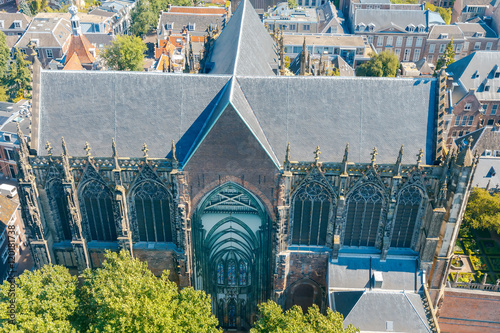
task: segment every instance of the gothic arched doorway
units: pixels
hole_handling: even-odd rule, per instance
[[[227,183],[210,192],[201,203],[193,216],[193,231],[195,287],[204,290],[212,296],[213,310],[219,319],[221,327],[228,328],[249,328],[251,315],[256,311],[256,305],[268,297],[270,274],[270,264],[271,242],[269,220],[268,216],[259,200],[252,194],[242,187],[234,183]]]

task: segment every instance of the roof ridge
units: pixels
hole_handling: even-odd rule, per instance
[[[412,302],[409,298],[405,291],[402,291],[402,293],[409,303],[413,310],[416,314],[419,319],[424,325],[425,326],[428,332],[432,332],[428,326],[428,323],[423,320],[423,319],[418,312]]]
[[[236,48],[235,59],[232,73],[234,77],[236,73],[237,68],[239,60],[240,48],[241,44],[242,32],[243,23],[245,16],[245,11],[247,7],[248,6],[245,6],[247,0],[242,0],[239,6],[243,6],[242,11],[241,18],[238,31],[238,39],[236,44]],[[232,88],[231,90],[231,98],[232,96]]]

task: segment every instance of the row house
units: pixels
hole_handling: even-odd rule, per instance
[[[351,23],[351,27],[353,34],[367,36],[369,42],[376,49],[377,53],[388,50],[393,52],[399,57],[400,61],[418,61],[423,57],[426,38],[429,31],[433,26],[446,24],[440,15],[428,10],[418,9],[418,5],[406,5],[406,9],[368,9],[363,8],[355,10]]]
[[[24,234],[24,225],[20,215],[19,203],[0,194],[0,281],[5,281],[9,276],[13,276],[21,273],[16,268],[21,252],[25,249],[25,245],[24,245],[26,238]]]
[[[451,22],[466,22],[476,18],[482,19],[486,16],[491,16],[492,12],[497,8],[499,3],[494,0],[456,0],[449,6],[452,7],[452,13]],[[447,0],[440,0],[445,1]]]
[[[155,68],[157,70],[164,70],[174,72],[182,72],[187,57],[190,71],[197,71],[199,68],[199,62],[203,55],[205,43],[207,42],[207,36],[211,35],[223,28],[231,15],[230,7],[199,7],[177,6],[169,6],[167,13],[161,11],[157,29],[157,45],[155,51],[155,57],[157,61]]]
[[[455,61],[463,58],[476,51],[489,51],[498,49],[498,38],[496,33],[483,22],[478,23],[456,23],[452,25],[440,26],[433,26],[427,37],[424,55],[429,63],[436,64],[437,60],[442,56],[449,42],[453,39],[453,43],[455,54]]]
[[[446,71],[451,78],[453,78],[453,83],[449,92],[450,112],[449,122],[446,126],[448,131],[448,137],[447,144],[451,145],[452,141],[458,137],[465,135],[478,129],[485,126],[500,126],[500,66],[500,53],[495,51],[477,51],[455,62],[447,67]]]
[[[292,59],[296,58],[302,51],[304,41],[310,55],[319,55],[328,56],[329,61],[339,55],[349,66],[354,67],[370,59],[370,55],[373,51],[366,38],[362,36],[342,35],[334,35],[314,34],[310,35],[288,34],[283,34],[284,50],[284,55]]]
[[[15,44],[19,38],[23,33],[30,22],[31,22],[32,18],[22,13],[12,13],[0,12],[0,29],[6,36],[7,46],[11,49]]]
[[[15,159],[16,152],[19,148],[19,138],[17,134],[17,125],[19,124],[21,131],[26,136],[22,139],[26,140],[30,133],[30,103],[26,100],[22,100],[16,103],[0,102],[0,177],[8,179],[16,179],[18,171]]]
[[[336,34],[343,34],[345,31],[342,25],[343,17],[341,13],[337,13],[335,6],[331,2],[327,2],[319,7],[314,8],[310,7],[303,7],[289,8],[288,2],[281,2],[275,7],[268,10],[264,15],[263,23],[271,30],[278,29],[286,33],[294,33],[313,34],[317,33]]]
[[[117,35],[120,34],[129,34],[132,22],[131,17],[131,12],[136,5],[136,2],[133,0],[111,0],[109,1],[102,1],[99,7],[90,12],[90,14],[97,15],[95,14],[103,15],[103,12],[107,12],[107,15],[112,17],[112,26],[113,34]]]

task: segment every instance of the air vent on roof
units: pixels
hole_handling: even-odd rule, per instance
[[[376,288],[381,288],[383,283],[383,276],[382,272],[376,271],[375,270],[373,277],[373,287]]]
[[[389,331],[390,332],[394,330],[393,325],[394,327],[393,322],[394,321],[386,321],[386,331]]]

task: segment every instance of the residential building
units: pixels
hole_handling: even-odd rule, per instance
[[[108,1],[102,1],[100,6],[88,13],[92,15],[108,16],[112,13],[112,30],[114,35],[123,34],[127,34],[130,32],[131,22],[131,12],[137,3],[133,0],[112,0]],[[104,12],[108,12],[108,14],[104,14]]]
[[[352,3],[350,10],[350,26],[352,34],[367,36],[369,44],[372,44],[378,53],[389,50],[396,54],[400,60],[406,62],[411,61],[415,62],[421,59],[424,55],[424,50],[428,33],[433,26],[445,24],[440,15],[431,11],[423,9],[423,5],[412,5],[372,4],[364,3]]]
[[[30,22],[31,22],[32,18],[22,13],[8,13],[0,12],[0,30],[6,35],[7,39],[7,46],[11,49],[26,29]]]
[[[374,287],[390,287],[395,280],[400,291],[396,304],[402,304],[410,327],[430,326],[411,310],[412,304],[418,312],[429,301],[429,315],[440,301],[448,266],[469,193],[470,180],[476,167],[469,148],[457,155],[444,153],[441,121],[446,110],[440,101],[446,97],[444,75],[432,79],[325,77],[281,77],[276,75],[280,62],[275,44],[248,0],[243,0],[207,53],[208,71],[205,75],[79,71],[34,71],[34,105],[32,141],[21,146],[19,188],[23,217],[30,231],[29,242],[37,268],[52,261],[79,271],[101,265],[105,249],[129,251],[136,258],[147,261],[154,275],[168,268],[180,287],[192,286],[211,295],[213,310],[223,328],[246,331],[257,318],[257,303],[272,298],[286,309],[295,304],[305,308],[315,303],[323,310],[340,306],[329,302],[339,288],[359,288],[359,283],[377,271]],[[369,292],[365,301],[386,302],[384,293]],[[390,316],[385,309],[375,328]],[[151,88],[160,89],[162,94],[151,94]]]
[[[19,139],[17,135],[17,124],[19,124],[25,139],[30,136],[30,119],[29,102],[26,100],[22,100],[17,103],[0,102],[0,178],[15,179],[17,178],[18,171],[15,158],[16,152],[19,148]]]
[[[292,33],[315,34],[319,33],[328,34],[344,34],[344,29],[341,22],[343,22],[342,13],[338,18],[336,8],[329,0],[326,3],[318,7],[297,7],[292,9],[288,7],[288,2],[281,2],[275,7],[267,11],[264,15],[263,23],[271,30],[281,30],[285,33]]]
[[[351,67],[355,68],[358,65],[368,60],[373,50],[368,43],[367,38],[362,36],[342,35],[312,34],[311,35],[291,34],[287,33],[283,35],[284,47],[284,54],[292,60],[302,52],[303,42],[305,41],[308,51],[312,55],[328,55],[329,60],[338,55]]]
[[[487,16],[491,16],[492,12],[498,7],[498,2],[489,0],[457,0],[453,1],[449,1],[452,5],[452,15],[451,22],[466,22],[476,18],[484,19],[486,15]],[[442,0],[448,2],[447,0]]]
[[[20,219],[19,203],[0,194],[0,281],[3,281],[10,276],[17,276],[16,264],[20,257],[21,253],[26,247],[24,244],[25,240],[24,227],[21,217]]]
[[[451,117],[449,125],[447,145],[451,145],[453,140],[474,131],[479,128],[487,125],[492,126],[500,123],[500,112],[498,108],[500,104],[500,69],[498,64],[500,64],[500,53],[496,51],[477,51],[455,62],[447,67],[446,71],[453,81],[449,97],[451,107],[450,111]]]

